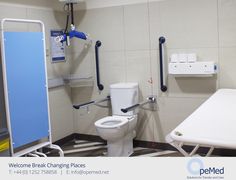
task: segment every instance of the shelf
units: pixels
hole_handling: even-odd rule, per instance
[[[52,78],[48,79],[48,88],[50,89],[59,87],[67,85],[71,87],[92,87],[94,83],[93,77],[91,76],[87,77],[83,77],[76,75],[69,75],[65,77],[56,78]]]
[[[65,84],[70,86],[71,87],[92,87],[94,83],[94,80],[92,76],[84,77],[83,77],[76,75],[70,75],[64,78],[64,80]]]
[[[49,78],[48,81],[48,89],[50,89],[63,86],[65,85],[63,78]]]
[[[212,76],[217,73],[217,66],[215,62],[206,62],[206,61],[204,62],[186,63],[169,63],[169,67],[168,70],[170,75],[180,76],[189,77],[194,77],[198,76],[203,77],[207,77]]]

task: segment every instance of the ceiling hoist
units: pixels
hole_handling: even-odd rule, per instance
[[[75,26],[74,19],[74,5],[82,1],[80,0],[58,0],[61,2],[65,2],[64,9],[65,12],[67,12],[66,21],[66,25],[62,35],[58,36],[55,40],[62,43],[66,42],[66,45],[69,46],[70,46],[70,39],[75,38],[84,39],[82,40],[87,40],[89,39],[89,35],[83,32],[77,31]],[[68,28],[69,24],[69,19],[70,21],[70,28]]]

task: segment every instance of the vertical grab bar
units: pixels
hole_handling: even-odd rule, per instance
[[[98,48],[102,45],[101,41],[97,40],[99,41],[96,41],[95,48],[95,52],[96,66],[96,71],[97,85],[98,89],[101,91],[105,88],[104,87],[100,82],[100,78],[99,63],[99,55]]]
[[[159,48],[160,64],[160,88],[162,92],[166,92],[167,90],[167,86],[165,85],[164,70],[164,61],[163,63],[164,57],[164,53],[163,44],[165,43],[165,39],[164,37],[160,37],[159,40]]]

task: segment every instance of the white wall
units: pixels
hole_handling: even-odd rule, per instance
[[[167,0],[159,2],[147,1],[143,3],[79,11],[76,15],[77,23],[80,30],[90,33],[94,40],[100,39],[103,44],[101,48],[100,56],[101,62],[101,81],[105,85],[105,89],[100,95],[95,85],[93,88],[78,88],[72,90],[73,100],[76,103],[86,102],[93,99],[105,97],[109,92],[109,84],[119,82],[124,82],[135,81],[140,84],[141,100],[150,94],[157,95],[158,106],[155,112],[140,110],[139,120],[137,128],[137,139],[152,141],[164,141],[164,137],[174,128],[188,116],[213,93],[219,88],[235,88],[236,84],[235,75],[235,40],[236,2],[229,0]],[[167,38],[166,45],[168,59],[172,53],[185,53],[194,52],[198,54],[200,61],[214,61],[219,64],[220,70],[217,76],[206,78],[176,78],[172,76],[168,76],[168,93],[162,93],[159,89],[159,60],[158,39],[161,35]],[[93,134],[97,134],[93,123],[99,118],[110,114],[110,110],[102,109],[91,105],[89,114],[84,110],[74,110],[74,118],[78,133]],[[82,62],[79,67],[74,66],[73,72],[80,73],[94,74],[94,71],[86,71],[85,68],[89,63],[94,68],[94,44],[91,49],[87,50],[86,56],[79,56],[80,52],[75,50],[77,57],[85,57],[76,60]],[[83,47],[82,42],[76,42],[76,47]],[[151,77],[153,81],[153,85],[149,83]]]
[[[151,2],[156,1],[165,1],[163,0],[85,0],[85,1],[78,4],[80,5],[76,7],[79,9],[83,8],[86,9],[90,9],[99,8],[110,7],[126,5],[135,4]]]
[[[1,4],[10,5],[17,6],[15,5],[19,6],[31,8],[45,8],[57,10],[62,10],[62,3],[59,2],[59,0],[0,0]]]
[[[70,73],[70,61],[59,63],[52,64],[50,60],[50,50],[49,37],[50,29],[62,29],[62,25],[64,28],[64,14],[60,12],[54,11],[49,8],[42,8],[34,6],[29,6],[10,4],[0,3],[0,19],[5,18],[11,18],[34,19],[41,20],[44,22],[46,29],[46,45],[49,52],[47,59],[47,66],[48,74],[49,78],[58,77],[66,75]],[[60,87],[62,88],[58,88],[50,90],[49,93],[50,108],[52,129],[52,135],[53,141],[60,139],[64,137],[73,133],[74,132],[73,125],[73,119],[71,99],[70,96],[71,92],[70,88],[64,87]],[[18,25],[12,25],[9,27],[13,30],[18,30],[23,31],[34,30],[34,27],[30,26],[21,25],[17,24]]]
[[[164,1],[162,0],[79,0],[81,1],[74,6],[75,10],[82,9],[91,9],[98,8],[111,7],[124,5],[133,4],[150,2],[155,1]],[[0,2],[1,2],[9,4],[28,6],[33,6],[50,8],[56,10],[63,11],[62,4],[63,6],[63,2],[61,2],[58,0],[35,0],[37,1],[31,0],[0,0]]]

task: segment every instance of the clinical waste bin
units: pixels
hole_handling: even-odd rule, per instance
[[[9,134],[7,129],[6,128],[2,128],[1,130],[0,128],[0,157],[6,157],[10,156],[9,149]]]

